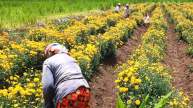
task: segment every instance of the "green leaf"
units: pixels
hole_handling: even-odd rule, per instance
[[[126,106],[118,94],[118,98],[116,104],[116,108],[126,108]]]
[[[161,98],[157,104],[155,104],[154,108],[163,108],[166,104],[169,99],[169,98],[172,94],[174,92],[169,92],[169,93]]]
[[[149,93],[145,98],[145,99],[142,103],[139,108],[145,108],[145,106],[149,98]]]

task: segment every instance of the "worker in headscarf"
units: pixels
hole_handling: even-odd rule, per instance
[[[149,25],[150,21],[149,13],[147,13],[144,18],[143,21],[144,19],[144,25],[147,26]]]
[[[115,12],[117,13],[120,12],[121,8],[121,4],[119,3],[118,3],[115,8]]]
[[[47,58],[44,62],[43,66],[42,81],[43,87],[44,107],[47,108],[89,108],[90,93],[89,86],[83,75],[79,66],[76,61],[76,60],[69,56],[68,51],[64,46],[58,43],[53,43],[49,45],[48,45],[45,50],[45,55]]]
[[[128,4],[125,5],[124,18],[128,18],[130,16],[131,12],[131,11]]]

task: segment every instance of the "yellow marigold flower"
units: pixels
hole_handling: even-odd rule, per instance
[[[17,75],[14,76],[18,79],[20,77]]]
[[[136,90],[140,89],[139,88],[139,85],[135,85],[134,88]]]
[[[115,87],[119,89],[120,87],[121,86],[117,86]]]
[[[120,72],[119,74],[118,72],[118,77],[122,77],[124,73],[125,72]]]
[[[7,94],[8,99],[12,99],[14,96],[14,94],[10,93]]]
[[[187,103],[183,101],[182,104],[185,106],[187,106]]]
[[[34,78],[33,82],[34,81],[36,83],[40,81],[39,78]]]
[[[11,91],[13,90],[13,87],[9,87],[8,90]]]
[[[173,102],[174,106],[178,105],[177,104],[177,101],[175,99]]]
[[[25,80],[29,82],[31,80],[29,78],[25,78],[27,79]]]
[[[1,90],[1,91],[0,95],[1,94],[4,96],[8,96],[8,94],[7,89]]]
[[[127,102],[127,104],[131,104],[132,102],[132,100],[130,98]]]
[[[29,96],[32,94],[27,88],[26,93],[26,95]]]
[[[34,56],[38,53],[34,51],[30,51],[30,55],[33,56]]]
[[[129,72],[127,74],[128,77],[131,77],[133,73]]]
[[[33,83],[28,83],[27,86],[31,88],[35,87],[35,84]]]
[[[24,91],[23,89],[19,91],[21,95],[21,96],[25,96],[26,94],[25,89]]]
[[[19,105],[18,104],[14,104],[13,106],[14,108],[18,108]]]
[[[126,82],[130,79],[127,77],[125,79],[124,77],[124,82]]]
[[[146,75],[145,80],[149,80],[149,79]]]
[[[36,97],[40,97],[41,95],[36,93],[35,95]]]
[[[121,80],[115,80],[115,83],[117,83],[121,82]]]
[[[173,102],[169,102],[170,105],[173,106]]]
[[[42,89],[38,88],[37,91],[38,93],[42,93]]]
[[[13,76],[10,76],[10,80],[13,80]]]
[[[130,60],[128,60],[128,64],[133,65],[134,63],[134,61]]]
[[[135,84],[135,79],[136,79],[133,75],[130,80],[131,84]]]
[[[123,77],[119,77],[120,80],[123,80]]]
[[[184,99],[185,101],[189,101],[190,100],[188,96],[185,96]]]
[[[119,90],[121,92],[127,92],[128,90],[128,88],[124,87],[120,87]]]
[[[25,76],[29,75],[25,72],[22,74]]]
[[[140,103],[141,103],[139,99],[138,98],[135,102],[136,105],[140,105]]]
[[[15,82],[12,82],[13,85],[17,84],[17,82],[13,81]]]
[[[36,92],[35,89],[30,89],[28,90],[32,93],[35,93]]]
[[[17,77],[13,77],[13,80],[17,81],[18,78]]]
[[[137,79],[135,79],[135,84],[137,84],[141,83],[141,79],[139,78]]]

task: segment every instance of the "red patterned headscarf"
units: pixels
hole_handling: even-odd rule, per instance
[[[62,45],[58,43],[51,43],[53,44],[49,44],[45,49],[45,52],[44,52],[46,56],[50,56],[52,52],[53,53],[68,53],[68,51],[65,46]]]

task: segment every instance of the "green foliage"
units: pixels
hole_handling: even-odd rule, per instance
[[[157,104],[157,99],[162,96],[168,94],[171,90],[172,88],[171,87],[170,80],[168,78],[161,75],[157,72],[155,70],[147,69],[149,68],[144,68],[142,69],[141,69],[139,74],[142,79],[143,82],[142,83],[140,87],[140,94],[143,94],[143,97],[149,95],[149,98],[147,102],[146,101],[146,105],[150,105],[149,107],[155,104],[156,102]]]
[[[146,108],[146,105],[149,98],[149,93],[145,98],[145,99],[142,103],[139,108]]]
[[[161,98],[157,104],[156,103],[154,108],[164,108],[164,107],[167,103],[167,102],[172,94],[172,92],[169,92],[169,93]]]
[[[187,49],[187,51],[185,52],[189,53],[187,54],[193,57],[193,46],[189,46]]]
[[[116,108],[126,108],[126,106],[118,94],[118,97],[116,103]]]
[[[190,65],[187,65],[187,69],[188,68],[190,73],[193,73],[193,65],[192,64],[188,64]]]
[[[110,42],[105,42],[101,43],[100,49],[101,53],[100,51],[101,55],[103,61],[104,59],[104,58],[108,57],[115,56],[116,52],[116,46],[113,42],[109,41]]]

